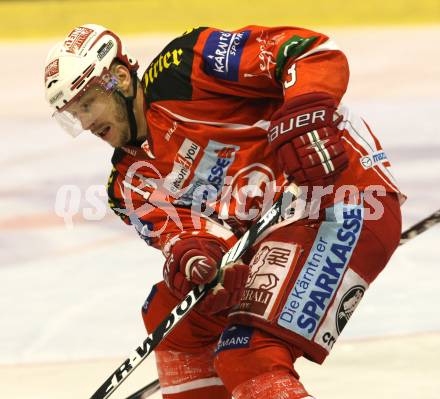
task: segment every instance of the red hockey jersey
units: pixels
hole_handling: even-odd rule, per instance
[[[127,223],[133,224],[145,242],[166,252],[169,245],[177,239],[193,234],[213,235],[231,244],[259,214],[263,205],[273,201],[274,193],[279,193],[287,182],[267,141],[267,132],[272,115],[287,99],[310,93],[325,93],[340,101],[346,91],[349,73],[346,57],[334,42],[325,35],[296,27],[269,28],[258,26],[249,26],[232,32],[209,28],[194,29],[171,41],[153,61],[142,76],[142,84],[146,101],[145,115],[148,127],[148,139],[138,148],[116,148],[112,161],[114,167],[109,179],[108,190],[110,207]],[[389,192],[399,192],[389,170],[389,162],[379,142],[362,119],[340,103],[337,111],[344,118],[338,127],[343,131],[343,138],[350,162],[321,206],[328,206],[340,187],[351,185],[361,191],[372,185],[381,185]]]

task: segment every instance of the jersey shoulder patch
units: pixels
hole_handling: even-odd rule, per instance
[[[192,85],[191,78],[194,56],[194,47],[198,39],[201,32],[207,28],[201,27],[192,29],[186,32],[181,36],[171,41],[150,64],[144,73],[142,79],[142,86],[148,103],[163,100],[190,100],[192,97]]]
[[[219,79],[234,81],[238,81],[239,77],[239,72],[241,59],[245,45],[250,35],[251,30],[245,30],[237,32],[232,32],[216,30],[211,32],[206,41],[203,50],[204,73]]]

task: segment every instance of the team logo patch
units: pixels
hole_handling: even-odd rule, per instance
[[[203,51],[204,69],[206,74],[225,80],[238,81],[240,62],[244,46],[251,32],[247,30],[239,33],[220,31],[215,31],[210,34],[207,40]]]
[[[268,241],[263,244],[253,258],[250,264],[251,271],[237,310],[235,310],[231,313],[250,313],[258,317],[262,317],[269,320],[273,317],[272,313],[276,310],[275,304],[279,293],[285,282],[287,282],[294,268],[294,261],[297,256],[298,248],[295,244],[291,244],[274,241]]]
[[[359,284],[358,286],[352,287],[343,297],[339,304],[337,312],[336,327],[338,334],[340,334],[344,328],[360,301],[363,297],[365,292],[365,288]]]
[[[95,30],[82,26],[74,29],[69,35],[66,39],[64,43],[64,47],[66,48],[66,51],[75,54],[80,54],[83,46],[89,37]]]
[[[314,338],[314,342],[324,348],[325,350],[330,351],[342,331],[345,327],[364,295],[368,287],[367,282],[358,275],[355,271],[348,269],[343,278],[340,285],[337,290],[334,300],[328,311],[326,316]]]
[[[243,348],[249,347],[253,331],[253,328],[249,326],[239,325],[232,325],[223,332],[221,336],[215,352],[216,353],[220,352],[224,350]]]
[[[57,58],[48,64],[45,69],[45,81],[47,82],[48,79],[54,77],[59,74],[59,59]]]
[[[245,205],[241,207],[244,211],[244,217],[251,214],[251,212],[256,213],[258,211],[254,208],[254,204],[258,204],[258,210],[263,208],[265,194],[270,190],[275,192],[276,186],[275,176],[272,170],[264,164],[258,163],[253,163],[241,169],[234,175],[233,180],[230,186],[231,193],[237,204]],[[229,195],[229,192],[225,192],[225,196]],[[257,214],[256,215],[251,218],[257,217]]]

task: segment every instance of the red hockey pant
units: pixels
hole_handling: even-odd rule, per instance
[[[262,399],[280,397],[288,399],[311,398],[300,383],[298,375],[294,369],[294,362],[301,355],[321,364],[330,351],[340,331],[345,325],[364,292],[385,266],[399,242],[401,225],[400,209],[396,196],[390,194],[380,200],[384,206],[384,215],[378,220],[364,220],[350,254],[344,253],[347,263],[328,301],[320,297],[324,310],[311,306],[310,298],[297,306],[297,314],[289,313],[289,300],[319,239],[326,243],[329,239],[321,237],[323,220],[313,224],[295,223],[276,230],[258,244],[251,265],[253,272],[253,280],[248,282],[250,287],[260,284],[255,291],[276,294],[276,299],[264,302],[271,308],[263,306],[256,300],[264,296],[247,295],[245,306],[241,306],[228,318],[224,315],[208,316],[192,311],[157,348],[156,357],[163,397],[171,399],[189,399],[204,398],[217,399],[230,398],[233,394],[235,399]],[[143,318],[148,331],[152,331],[180,301],[171,295],[163,282],[155,286],[143,311]],[[290,272],[285,270],[270,278],[263,272],[269,263],[281,265],[280,254],[289,261]],[[296,325],[293,320],[300,312],[302,305],[305,310],[304,316],[314,317],[316,322],[306,322],[302,331],[300,316]],[[323,252],[333,248],[328,244],[321,244]],[[278,259],[270,255],[275,247]],[[293,253],[286,253],[291,243]],[[255,302],[249,304],[249,297]]]

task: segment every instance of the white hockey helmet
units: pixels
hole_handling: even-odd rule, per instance
[[[46,99],[55,110],[61,112],[70,104],[75,101],[94,83],[110,90],[115,83],[111,78],[109,71],[111,63],[116,59],[126,66],[132,73],[136,72],[139,66],[137,60],[128,54],[119,37],[114,33],[103,26],[92,24],[86,24],[73,29],[63,42],[57,43],[50,51],[45,64],[45,91]]]

